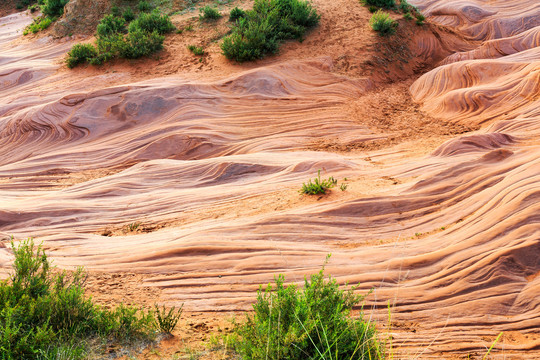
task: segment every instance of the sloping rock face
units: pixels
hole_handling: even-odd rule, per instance
[[[105,13],[109,12],[111,6],[109,1],[99,0],[72,0],[65,6],[64,15],[54,26],[53,31],[53,36],[58,37],[63,37],[77,34],[90,35],[94,33],[97,25]]]

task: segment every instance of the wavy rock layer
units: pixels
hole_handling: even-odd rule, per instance
[[[440,358],[442,353],[483,352],[500,330],[514,334],[497,345],[500,353],[532,360],[540,349],[540,276],[540,55],[538,40],[540,4],[518,1],[415,1],[430,19],[469,38],[469,52],[460,45],[438,67],[420,77],[410,88],[412,96],[436,120],[480,129],[446,141],[426,157],[412,157],[409,150],[386,149],[347,155],[304,150],[315,140],[336,137],[344,142],[361,143],[391,136],[350,116],[350,104],[359,98],[368,100],[374,84],[368,79],[352,80],[332,72],[331,60],[289,61],[238,73],[222,80],[205,83],[171,77],[107,88],[108,81],[122,82],[124,74],[105,74],[73,83],[67,73],[54,73],[54,62],[67,46],[44,41],[33,48],[9,46],[23,18],[8,17],[0,31],[0,231],[20,238],[34,235],[45,242],[57,264],[66,267],[82,265],[97,271],[147,273],[147,284],[164,289],[166,303],[186,303],[186,308],[207,311],[248,309],[258,285],[270,281],[276,273],[285,273],[290,281],[301,281],[305,274],[317,271],[327,253],[334,254],[327,270],[341,281],[360,282],[363,289],[377,289],[367,302],[375,317],[383,317],[388,300],[400,331],[395,335],[398,351],[424,358]],[[348,178],[349,191],[335,191],[321,199],[299,196],[298,186],[320,170],[339,179]],[[419,52],[445,53],[455,42],[441,38],[441,42],[418,41]],[[143,231],[131,236],[120,229],[138,221]],[[9,252],[0,248],[2,269],[8,268]],[[51,86],[63,82],[64,88]]]

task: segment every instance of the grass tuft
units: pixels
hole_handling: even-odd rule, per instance
[[[322,171],[318,170],[318,176],[314,180],[310,179],[307,183],[303,183],[302,187],[300,191],[302,193],[310,195],[325,194],[327,190],[336,186],[337,184],[337,180],[331,176],[327,179],[321,179],[320,172]]]
[[[270,284],[264,289],[260,286],[256,302],[253,306],[254,314],[246,316],[245,323],[235,325],[236,340],[233,345],[243,359],[289,359],[293,360],[314,359],[320,360],[327,359],[384,359],[384,348],[378,341],[374,325],[364,320],[362,314],[354,319],[350,317],[352,308],[362,302],[365,296],[355,295],[356,285],[348,290],[341,290],[336,280],[329,276],[326,280],[323,267],[320,272],[305,278],[303,288],[293,285],[284,286],[285,279],[283,275],[275,277],[275,288]]]

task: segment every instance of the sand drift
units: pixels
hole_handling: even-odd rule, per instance
[[[363,289],[377,289],[367,302],[379,317],[390,300],[399,331],[396,342],[406,352],[426,351],[419,358],[438,357],[437,353],[482,350],[501,330],[516,335],[497,346],[531,360],[540,349],[540,84],[540,4],[533,1],[414,0],[435,27],[460,34],[472,50],[453,53],[411,85],[411,96],[433,118],[480,129],[439,144],[428,156],[412,156],[406,150],[380,149],[358,153],[339,153],[307,150],[314,141],[333,137],[349,143],[361,143],[389,136],[349,116],[348,103],[368,96],[375,85],[369,78],[351,79],[333,72],[330,58],[307,61],[286,61],[241,72],[224,79],[206,83],[176,76],[122,84],[123,75],[110,73],[72,81],[68,72],[58,72],[59,60],[70,46],[44,38],[34,45],[12,43],[29,20],[17,13],[0,20],[0,232],[20,238],[32,236],[45,242],[57,266],[68,267],[81,265],[96,271],[146,273],[148,285],[162,288],[166,304],[185,303],[186,308],[201,311],[247,310],[259,284],[269,282],[277,273],[285,273],[290,281],[301,281],[304,275],[317,271],[327,253],[333,254],[327,271],[343,282],[360,282]],[[324,176],[349,179],[350,191],[333,190],[331,194],[319,199],[299,195],[298,188],[321,168]],[[131,223],[141,223],[148,231],[127,235],[114,232]],[[6,249],[0,249],[0,263],[6,271],[11,257]]]

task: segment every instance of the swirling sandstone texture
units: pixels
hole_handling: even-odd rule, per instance
[[[20,239],[31,235],[44,242],[57,265],[68,268],[79,264],[96,271],[145,273],[147,285],[163,289],[163,302],[199,311],[248,310],[259,284],[270,282],[277,273],[285,273],[288,280],[300,282],[305,274],[317,272],[327,253],[333,254],[327,270],[341,282],[360,283],[363,292],[375,287],[375,293],[367,298],[366,310],[375,317],[384,319],[386,304],[392,304],[396,350],[406,358],[442,358],[465,353],[484,353],[501,330],[507,334],[496,346],[496,356],[529,359],[540,358],[540,104],[540,2],[509,0],[410,0],[424,12],[436,36],[414,38],[416,55],[443,60],[409,86],[411,95],[423,114],[432,118],[434,124],[477,130],[463,134],[454,133],[433,145],[424,145],[424,140],[391,147],[372,147],[361,145],[392,138],[391,126],[375,127],[369,122],[370,108],[353,104],[372,104],[378,82],[368,77],[351,78],[333,71],[334,55],[310,60],[276,59],[208,82],[180,76],[133,81],[123,72],[94,72],[84,78],[57,68],[69,45],[44,38],[33,44],[14,44],[20,28],[30,21],[16,14],[0,19],[0,168],[0,232]],[[349,184],[347,192],[336,189],[321,198],[298,195],[299,186],[319,171]],[[333,138],[361,150],[350,152],[313,151],[313,144]],[[11,258],[8,250],[0,247],[0,264],[6,272]],[[402,121],[391,112],[383,113],[389,123]],[[138,231],[124,231],[129,224],[138,224]]]

